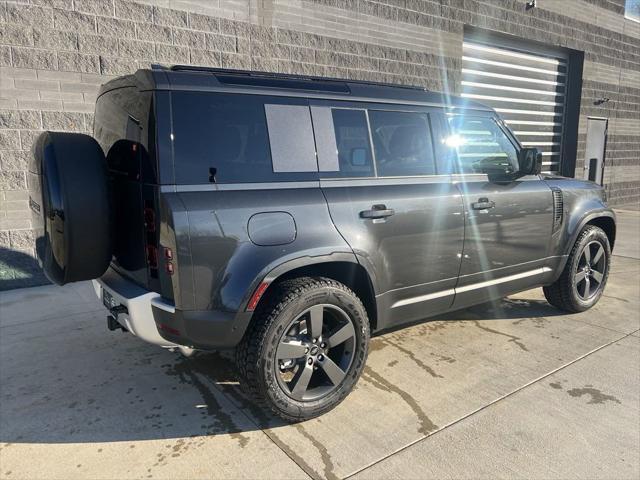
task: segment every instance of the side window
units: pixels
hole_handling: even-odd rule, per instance
[[[318,179],[313,134],[308,106],[304,100],[252,95],[218,94],[195,92],[172,92],[175,176],[177,184],[200,184],[209,182],[209,168],[216,168],[216,183],[237,183]]]
[[[451,135],[446,142],[457,151],[457,173],[511,173],[518,170],[517,149],[505,133],[492,118],[471,116],[449,116],[449,122],[451,129]]]
[[[272,171],[271,159],[264,107],[264,103],[260,97],[207,94],[192,92],[173,92],[173,103],[174,164],[176,183],[181,184],[207,183],[209,179],[209,168],[216,168],[216,182],[248,182],[268,179]]]
[[[434,153],[427,114],[407,112],[377,111],[371,110],[369,114],[378,177],[395,176],[432,175],[436,173]]]
[[[369,132],[365,110],[322,107],[312,107],[312,113],[315,125],[316,142],[318,153],[318,158],[321,175],[326,178],[341,177],[366,177],[374,175],[373,162],[370,143]]]

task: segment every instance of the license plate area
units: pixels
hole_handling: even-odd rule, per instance
[[[103,288],[102,291],[102,301],[104,306],[110,311],[120,305],[110,292]]]

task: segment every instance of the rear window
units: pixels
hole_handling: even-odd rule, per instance
[[[313,116],[316,127],[316,133],[320,168],[323,177],[329,178],[336,177],[367,177],[374,176],[373,159],[371,151],[368,124],[365,110],[340,108],[313,107]]]
[[[94,121],[94,130],[93,135],[101,146],[107,159],[108,166],[112,174],[127,176],[129,179],[149,183],[156,183],[155,143],[154,136],[155,129],[152,123],[153,117],[150,113],[152,106],[152,95],[147,92],[139,92],[136,88],[128,87],[113,90],[105,93],[97,99]]]
[[[199,184],[208,183],[212,170],[216,183],[236,183],[278,181],[311,180],[318,178],[311,118],[307,101],[303,99],[250,95],[218,94],[195,92],[172,92],[175,176],[177,184]]]

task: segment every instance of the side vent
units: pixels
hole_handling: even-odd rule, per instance
[[[564,216],[564,210],[563,193],[559,188],[555,187],[551,187],[552,191],[553,199],[553,232],[557,232],[562,224]]]

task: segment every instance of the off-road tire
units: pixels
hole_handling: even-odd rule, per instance
[[[370,328],[366,310],[359,298],[346,286],[331,279],[320,277],[301,277],[284,281],[272,286],[260,303],[242,340],[236,349],[236,363],[240,378],[241,385],[259,407],[267,409],[288,422],[296,422],[320,416],[338,405],[351,391],[360,377],[367,357]],[[288,396],[278,382],[275,357],[277,347],[287,325],[308,307],[320,304],[334,304],[347,313],[354,326],[356,339],[353,360],[342,383],[325,397],[316,400],[298,401]]]
[[[60,285],[73,282],[98,278],[107,270],[112,257],[112,224],[106,161],[102,149],[95,139],[85,134],[56,132],[42,132],[34,145],[34,155],[30,162],[28,175],[29,203],[32,214],[32,223],[36,240],[36,253],[44,272],[51,281]]]
[[[597,303],[602,295],[608,278],[611,258],[611,250],[608,238],[602,229],[594,225],[586,225],[580,233],[571,251],[563,271],[560,276],[553,284],[543,287],[544,296],[550,304],[562,310],[573,313],[581,312],[589,309]],[[595,241],[600,243],[604,249],[605,261],[605,269],[600,288],[591,298],[585,300],[577,293],[575,277],[582,252],[587,245]]]

